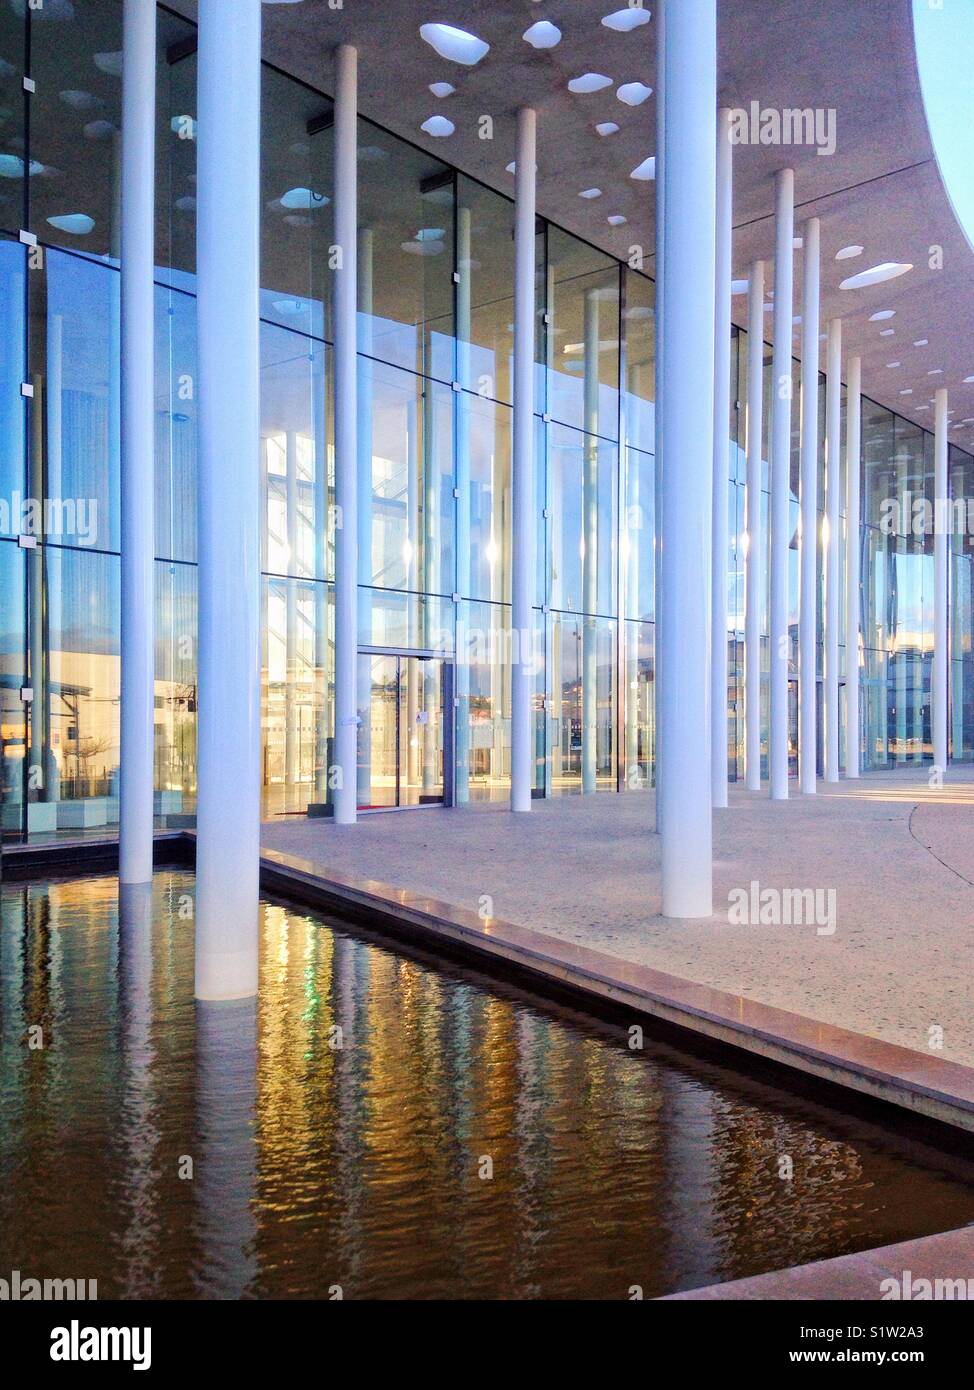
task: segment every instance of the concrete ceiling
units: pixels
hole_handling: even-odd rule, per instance
[[[742,279],[754,258],[773,260],[773,179],[778,168],[795,168],[797,235],[810,215],[822,221],[822,321],[842,317],[845,352],[862,355],[864,390],[876,400],[926,425],[932,425],[931,396],[938,385],[949,388],[953,440],[974,448],[974,389],[974,337],[974,252],[959,227],[942,184],[925,119],[914,52],[909,0],[720,0],[718,103],[735,107],[835,109],[836,149],[827,156],[808,146],[738,146],[735,152],[734,270]],[[617,85],[637,81],[655,87],[655,20],[619,34],[600,22],[627,0],[499,0],[477,7],[464,0],[355,0],[336,10],[326,0],[278,0],[264,4],[264,57],[327,94],[333,90],[333,48],[343,41],[358,46],[361,112],[501,192],[511,194],[516,110],[525,103],[538,109],[538,207],[540,213],[624,260],[634,244],[644,248],[646,268],[652,273],[655,211],[654,183],[633,181],[631,171],[655,151],[655,95],[633,108],[616,97]],[[473,68],[446,61],[420,38],[419,25],[436,21],[463,27],[491,44],[487,56]],[[898,279],[860,291],[839,289],[841,279],[882,262],[907,262],[915,268]],[[521,37],[540,18],[558,25],[563,37],[554,49],[536,50]],[[589,96],[569,93],[568,80],[590,70],[609,76],[613,85]],[[419,127],[433,114],[447,115],[457,129],[448,138],[430,138]],[[428,85],[442,80],[454,85],[455,94],[437,100]],[[835,261],[836,251],[853,243],[865,248],[858,258]],[[801,253],[796,252],[796,314],[800,313]],[[734,320],[745,327],[745,299],[734,299]],[[595,125],[618,122],[619,133],[601,138]],[[870,314],[887,308],[896,312],[888,321],[870,322]],[[193,0],[179,0],[172,7],[194,18]],[[602,197],[582,200],[580,191],[600,187]],[[628,218],[621,228],[607,224],[610,213]],[[491,138],[482,138],[485,116],[492,118]]]

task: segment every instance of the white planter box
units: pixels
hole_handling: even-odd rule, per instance
[[[75,801],[63,801],[57,805],[57,824],[59,828],[87,828],[107,825],[107,804],[105,798],[89,798]]]

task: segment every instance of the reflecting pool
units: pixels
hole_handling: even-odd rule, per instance
[[[155,878],[150,928],[118,909],[118,884],[108,877],[7,885],[2,890],[2,1083],[0,1119],[0,1276],[97,1279],[99,1297],[606,1298],[648,1297],[857,1250],[974,1222],[974,1163],[879,1128],[872,1117],[836,1111],[649,1037],[633,1049],[625,1026],[594,1020],[469,971],[270,900],[262,909],[262,987],[259,1003],[201,1006],[193,1002],[192,874],[168,869]]]

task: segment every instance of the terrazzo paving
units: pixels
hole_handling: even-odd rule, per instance
[[[513,817],[502,804],[366,815],[352,828],[293,816],[263,825],[263,845],[312,860],[324,878],[330,869],[422,893],[652,967],[920,1051],[933,1050],[946,1059],[974,1066],[974,1013],[971,1008],[974,967],[974,782],[967,768],[949,773],[944,787],[929,787],[926,773],[910,770],[876,774],[801,798],[794,788],[787,804],[732,788],[729,808],[714,814],[715,917],[685,923],[660,917],[659,847],[651,792],[536,801],[531,815]],[[807,925],[739,924],[727,920],[730,894],[753,883],[762,889],[812,889],[823,907],[834,889],[834,932],[822,918]]]

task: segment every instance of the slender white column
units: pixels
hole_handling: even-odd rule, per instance
[[[945,771],[948,764],[948,654],[947,647],[948,579],[948,391],[940,387],[935,394],[934,491],[934,643],[931,685],[931,720],[934,766]]]
[[[715,350],[713,490],[712,521],[712,659],[711,681],[712,743],[712,802],[715,808],[728,806],[728,723],[727,719],[728,667],[728,529],[731,327],[733,166],[730,133],[731,110],[723,107],[717,114]]]
[[[848,361],[846,423],[846,728],[846,777],[858,778],[860,774],[860,712],[859,637],[860,615],[860,486],[861,422],[861,358],[853,355]]]
[[[457,625],[455,744],[455,796],[457,805],[469,802],[470,754],[470,642],[467,622],[464,615],[470,611],[467,601],[471,596],[470,566],[471,496],[470,461],[470,398],[462,392],[456,393],[456,484],[458,493],[456,518],[457,591],[461,597],[460,619]],[[471,209],[462,205],[457,207],[456,258],[458,277],[456,295],[456,323],[457,379],[462,387],[470,388],[471,330],[472,316]]]
[[[584,368],[584,427],[586,432],[583,442],[583,605],[582,656],[582,792],[595,792],[597,787],[597,625],[595,617],[598,605],[598,414],[599,304],[597,291],[589,290],[585,299],[583,338]]]
[[[668,9],[665,54],[667,140],[663,311],[666,325],[660,395],[666,451],[680,466],[664,472],[663,637],[659,723],[666,775],[662,787],[662,912],[669,917],[704,917],[712,914],[712,852],[710,674],[710,615],[713,448],[716,142],[714,124],[716,84],[716,1],[699,0]]]
[[[665,211],[666,105],[665,40],[667,0],[658,0],[656,8],[656,147],[655,180],[655,238],[654,397],[654,693],[653,721],[655,750],[654,768],[656,832],[662,834],[663,800],[662,796],[663,750],[659,729],[663,615],[662,610],[663,572],[662,558],[664,478],[663,414],[660,401],[664,337],[663,303],[665,279],[664,255],[666,218]]]
[[[125,885],[151,882],[153,865],[155,612],[154,593],[154,443],[155,421],[154,378],[154,196],[156,5],[145,0],[125,0],[123,11],[122,155],[121,160],[121,453],[120,476],[121,528],[121,610],[120,621],[121,689],[119,811],[119,879]]]
[[[841,520],[841,382],[842,322],[837,318],[829,321],[827,348],[826,438],[826,502],[827,542],[823,550],[825,601],[824,641],[824,772],[826,783],[838,783],[840,770],[839,747],[839,636],[840,612],[839,589],[839,555]]]
[[[334,189],[334,235],[341,257],[334,280],[335,482],[336,509],[335,562],[335,660],[334,819],[339,824],[352,824],[356,821],[357,703],[357,600],[358,596],[357,427],[357,49],[344,43],[337,48],[334,115],[335,182]]]
[[[793,256],[794,224],[794,172],[788,168],[777,172],[775,188],[775,243],[773,343],[770,529],[770,630],[769,653],[770,681],[769,755],[770,793],[772,799],[788,799],[789,692],[788,688],[789,620],[790,481],[791,445]]]
[[[359,355],[356,362],[357,403],[356,407],[357,425],[356,449],[358,462],[357,501],[357,553],[359,589],[357,595],[357,624],[366,642],[371,641],[372,619],[373,548],[372,543],[374,497],[373,468],[373,395],[372,388],[374,365],[371,359],[374,350],[373,281],[374,230],[362,227],[358,232],[357,281],[357,339]],[[356,780],[358,804],[369,804],[371,800],[371,741],[370,736],[371,662],[356,659],[356,700],[363,736],[358,739]]]
[[[765,264],[759,260],[751,265],[748,295],[748,326],[745,527],[747,539],[745,566],[745,777],[747,790],[759,791],[761,786],[761,667],[762,601],[764,589],[765,533],[762,514],[764,330]]]
[[[817,591],[819,397],[818,385],[820,269],[820,220],[812,217],[804,227],[802,315],[800,486],[800,507],[801,523],[799,561],[800,570],[799,629],[799,760],[800,788],[803,793],[815,795],[817,760]]]
[[[259,287],[260,163],[260,57],[261,13],[259,0],[202,0],[199,7],[197,241],[199,394],[199,489],[198,493],[199,675],[196,948],[196,996],[203,999],[228,999],[255,994],[258,974],[258,881],[260,826]]]
[[[536,150],[536,112],[529,107],[518,111],[517,132],[515,208],[515,248],[512,515],[512,611],[511,810],[519,812],[530,811],[534,758],[533,681],[533,620],[535,500],[534,495],[534,418]]]

